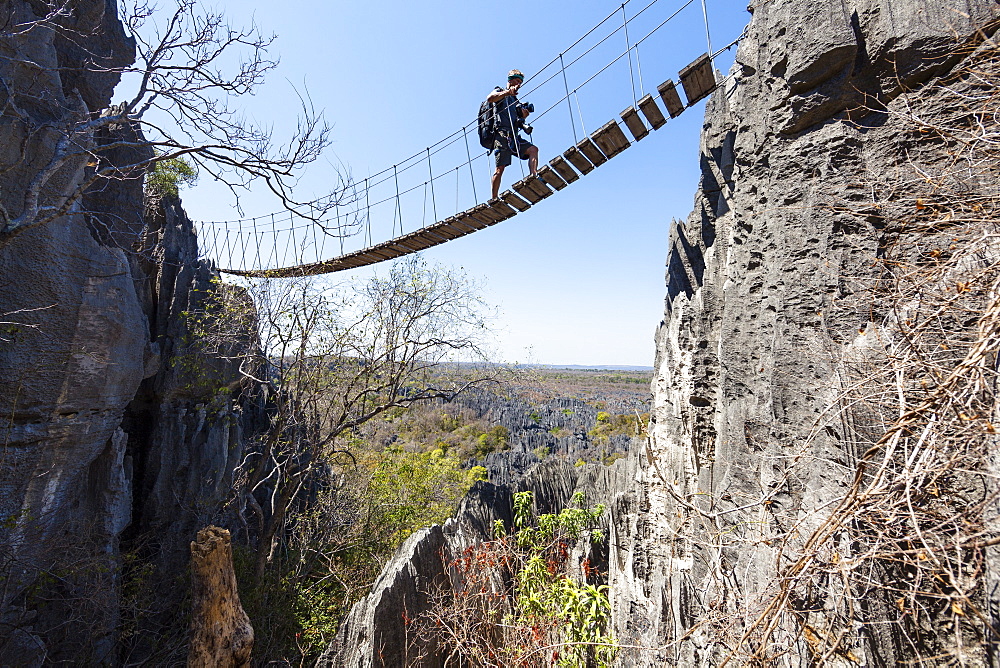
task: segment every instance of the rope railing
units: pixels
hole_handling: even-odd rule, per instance
[[[404,225],[404,211],[415,205],[421,207],[405,220],[419,220],[425,235],[441,243],[455,237],[455,226],[434,232],[435,226],[445,222],[439,217],[438,182],[447,191],[450,185],[443,182],[454,174],[454,214],[445,221],[468,216],[479,208],[480,223],[495,224],[506,215],[521,212],[539,200],[508,190],[491,215],[480,210],[488,204],[481,200],[476,185],[476,164],[485,163],[487,172],[493,171],[488,150],[471,151],[469,133],[478,139],[475,123],[465,126],[390,167],[368,175],[362,182],[351,183],[321,218],[289,210],[229,221],[199,223],[203,255],[213,260],[224,272],[247,276],[297,275],[291,270],[334,271],[388,259],[418,250],[428,239],[412,240]],[[586,152],[590,150],[580,97],[580,91],[613,66],[627,57],[633,107],[646,114],[651,94],[644,94],[638,47],[695,2],[687,0],[635,43],[629,40],[629,25],[662,0],[651,0],[631,18],[625,9],[631,0],[624,0],[616,9],[524,82],[540,81],[521,95],[526,98],[561,77],[563,85],[554,102],[531,119],[536,124],[565,102],[568,106],[573,142]],[[620,32],[624,34],[625,48],[580,83],[571,88],[567,71]],[[557,179],[571,183],[579,176],[557,175],[574,157],[573,148],[552,160],[543,179],[533,179],[549,186],[545,195],[534,193],[537,198],[547,197]],[[372,221],[392,203],[392,240],[373,246]],[[618,14],[621,23],[567,61],[567,55]],[[447,150],[460,151],[465,149],[458,163],[435,173],[435,157]],[[338,238],[341,258],[324,258],[327,237]],[[471,187],[464,196],[473,205],[463,210],[460,173],[467,170]],[[613,120],[619,135],[625,126],[635,136],[634,121],[623,116],[621,121]],[[344,242],[353,236],[368,246],[355,251],[345,251]],[[411,170],[426,163],[424,179],[411,179]],[[602,164],[610,155],[590,155],[592,166]],[[613,134],[608,122],[591,137],[604,132],[605,140]],[[730,47],[732,43],[715,53],[707,51],[708,68],[713,57]],[[615,142],[603,147],[607,153],[618,153]],[[577,134],[576,120],[585,135],[581,143]],[[655,119],[646,118],[655,130],[659,126]],[[572,116],[574,100],[579,118]],[[676,113],[667,102],[668,111],[672,117]],[[555,71],[540,79],[555,64]],[[590,169],[577,167],[585,175]],[[708,37],[707,15],[703,8]],[[433,224],[427,225],[428,214]]]

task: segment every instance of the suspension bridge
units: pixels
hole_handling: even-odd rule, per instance
[[[197,223],[202,254],[212,260],[222,273],[251,278],[287,278],[332,273],[396,259],[454,240],[512,218],[579,180],[698,103],[725,82],[717,79],[713,61],[718,55],[735,45],[740,38],[713,53],[705,0],[701,4],[708,50],[678,72],[678,84],[667,78],[652,92],[639,96],[643,89],[639,47],[696,1],[688,0],[639,39],[629,40],[629,25],[662,0],[653,0],[631,17],[627,15],[628,0],[524,83],[528,84],[550,73],[524,95],[563,83],[561,94],[533,122],[566,105],[574,143],[539,169],[536,176],[524,176],[495,199],[479,199],[473,165],[479,161],[489,162],[489,151],[471,152],[469,134],[478,150],[478,125],[468,125],[425,150],[344,189],[335,201],[329,199],[315,212],[286,211],[233,221]],[[633,103],[590,134],[586,133],[578,92],[610,67],[627,58]],[[625,49],[571,90],[566,70],[620,33],[624,35]],[[403,232],[404,198],[422,195],[421,228]],[[437,192],[445,179],[454,177],[456,198],[453,215],[439,216]],[[394,237],[380,243],[373,243],[372,217],[391,211]],[[433,159],[447,149],[465,149],[465,161],[435,175]],[[618,16],[621,23],[580,53],[573,51]],[[461,173],[468,170],[472,205],[460,209]],[[359,236],[366,245],[358,250],[345,251],[344,239]],[[408,186],[405,177],[426,169],[426,178]]]

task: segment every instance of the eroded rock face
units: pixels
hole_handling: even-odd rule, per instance
[[[888,201],[874,184],[913,158],[930,166],[947,155],[919,155],[906,141],[908,92],[950,71],[984,36],[994,34],[1000,6],[992,0],[824,1],[757,2],[747,37],[740,45],[732,80],[709,101],[701,150],[702,178],[694,213],[671,231],[666,315],[658,331],[650,450],[630,458],[636,474],[635,490],[616,502],[611,541],[611,587],[616,627],[622,642],[651,649],[623,651],[622,666],[713,665],[738,641],[748,620],[725,616],[746,601],[764,600],[781,562],[776,539],[794,525],[805,537],[851,484],[858,455],[831,410],[843,388],[840,364],[883,314],[860,297],[878,270],[872,266],[888,233],[876,210]],[[907,659],[906,639],[875,631],[856,638],[827,660],[850,663],[849,654],[867,665],[892,665]],[[811,661],[808,633],[800,628],[783,637],[789,651],[774,664],[797,665]],[[856,619],[874,624],[895,614],[873,602]],[[934,114],[934,98],[928,98],[915,114]],[[695,512],[679,499],[698,499],[705,513]],[[719,541],[726,532],[741,536],[739,541]]]
[[[122,415],[144,375],[143,359],[148,349],[147,327],[128,257],[122,250],[98,242],[77,206],[73,213],[45,226],[27,231],[0,250],[0,383],[2,462],[0,475],[0,578],[6,581],[0,602],[0,663],[23,665],[69,657],[59,647],[85,647],[92,660],[105,660],[114,649],[111,633],[117,619],[114,541],[130,520],[131,494],[125,433],[120,429]],[[55,19],[59,31],[50,23],[27,28],[51,11],[46,4],[14,0],[0,3],[0,15],[8,32],[0,42],[4,110],[0,118],[0,202],[3,216],[18,216],[29,181],[49,160],[59,136],[52,128],[87,114],[95,114],[108,104],[118,77],[96,72],[93,62],[115,67],[132,61],[134,47],[118,22],[114,2],[77,2],[71,11]],[[86,165],[68,164],[41,197],[48,203],[68,194],[78,185]],[[63,574],[62,581],[53,575],[42,588],[37,579],[40,567]],[[25,597],[48,598],[45,611],[27,602]],[[51,629],[51,646],[39,641],[36,630]],[[77,587],[92,590],[89,601],[75,595]]]
[[[467,547],[491,538],[495,520],[502,520],[509,526],[513,525],[512,494],[517,491],[533,491],[537,513],[557,512],[568,504],[580,476],[580,470],[562,459],[550,458],[537,465],[511,486],[480,482],[473,487],[455,516],[444,524],[423,529],[410,536],[386,565],[370,594],[355,604],[342,624],[337,636],[316,665],[326,668],[360,668],[370,666],[390,667],[410,665],[415,656],[424,656],[419,665],[434,668],[444,665],[444,658],[436,655],[432,648],[421,646],[408,639],[406,621],[415,619],[429,608],[433,594],[448,590],[450,585],[447,564],[460,557]],[[517,458],[520,453],[506,452],[495,456],[494,462],[501,465],[505,457]]]
[[[119,542],[129,526],[129,548],[140,561],[154,565],[155,575],[135,584],[158,603],[179,599],[184,590],[176,585],[187,566],[187,545],[197,530],[214,521],[232,485],[232,472],[240,458],[243,412],[236,408],[241,376],[223,356],[195,349],[185,311],[197,311],[212,289],[213,268],[199,261],[193,227],[175,199],[151,213],[144,210],[142,173],[102,184],[76,203],[69,215],[3,240],[0,257],[0,475],[0,665],[30,666],[58,660],[86,665],[116,664],[122,570]],[[77,1],[57,17],[61,30],[45,22],[17,31],[53,9],[46,3],[12,0],[0,3],[0,17],[9,31],[0,40],[3,109],[0,113],[0,217],[18,215],[31,180],[49,160],[63,124],[99,114],[108,104],[118,79],[95,65],[121,66],[132,61],[134,46],[125,36],[114,0]],[[44,202],[58,201],[77,188],[93,165],[66,165],[41,195]],[[103,159],[129,165],[145,147],[106,152]],[[129,127],[110,127],[92,140],[102,143],[136,135]],[[208,373],[209,384],[192,383],[178,357]],[[150,590],[159,584],[170,597]]]

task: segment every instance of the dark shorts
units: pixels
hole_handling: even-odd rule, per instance
[[[528,159],[527,150],[534,145],[520,137],[516,137],[513,142],[505,137],[500,137],[495,141],[494,146],[496,153],[496,166],[501,167],[506,167],[511,164],[513,154],[523,160]]]

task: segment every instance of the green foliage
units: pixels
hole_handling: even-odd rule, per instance
[[[478,445],[475,451],[475,457],[480,458],[484,457],[489,453],[502,451],[509,447],[509,432],[506,427],[499,425],[495,425],[491,429],[477,437],[477,441]]]
[[[596,443],[602,443],[607,441],[609,437],[616,435],[623,435],[631,437],[641,437],[645,434],[646,426],[649,420],[649,413],[644,413],[640,415],[632,414],[613,414],[603,411],[597,413],[597,425],[587,433]]]
[[[446,520],[475,481],[487,478],[484,467],[462,468],[460,460],[437,451],[405,452],[396,447],[379,452],[360,450],[353,457],[341,456],[333,460],[335,472],[342,481],[339,488],[321,492],[315,503],[295,516],[287,546],[256,581],[250,549],[233,550],[243,603],[257,634],[255,657],[295,663],[314,661],[330,642],[346,609],[361,596],[399,545],[416,530]]]
[[[509,432],[507,428],[467,414],[453,408],[428,405],[410,411],[405,415],[391,421],[386,419],[376,421],[370,429],[370,440],[384,442],[391,439],[409,450],[423,449],[438,450],[461,459],[480,459],[493,452],[499,452],[509,448]]]
[[[590,510],[581,507],[584,501],[582,493],[575,494],[569,507],[556,514],[538,515],[535,526],[531,526],[532,492],[515,493],[515,542],[525,553],[524,566],[517,575],[516,610],[509,621],[516,624],[549,626],[569,644],[556,665],[570,667],[592,665],[602,668],[609,666],[615,654],[615,640],[610,631],[610,606],[606,585],[592,585],[566,576],[559,570],[566,558],[568,541],[579,539],[582,533],[596,525],[605,509],[602,503]],[[603,542],[603,533],[592,531],[590,537],[594,542]]]
[[[561,666],[566,668],[586,666],[607,668],[615,657],[617,643],[610,630],[610,608],[607,585],[589,581],[597,571],[583,562],[583,580],[566,575],[570,544],[588,536],[591,542],[603,542],[603,534],[594,529],[605,507],[583,508],[583,494],[575,494],[571,506],[556,514],[534,515],[532,492],[515,493],[513,534],[500,519],[493,524],[495,539],[467,549],[451,566],[464,577],[464,587],[441,600],[417,622],[416,634],[424,640],[433,640],[453,656],[473,665]],[[497,581],[513,573],[509,597],[495,590]],[[541,647],[558,648],[541,652]]]
[[[145,185],[148,194],[161,197],[165,196],[178,197],[181,186],[188,187],[194,185],[197,181],[198,176],[196,166],[182,156],[172,158],[162,159],[153,163],[152,169],[148,172]]]

